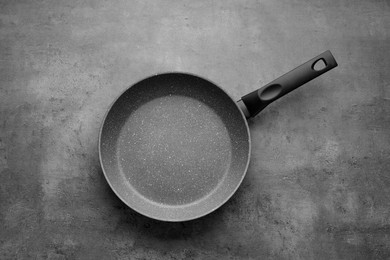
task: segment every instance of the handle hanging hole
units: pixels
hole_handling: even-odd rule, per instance
[[[317,60],[313,63],[312,68],[312,69],[316,71],[320,71],[326,68],[327,66],[327,64],[323,58],[321,58]]]

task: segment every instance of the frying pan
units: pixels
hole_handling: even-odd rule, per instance
[[[104,175],[111,188],[122,201],[137,212],[154,219],[165,221],[186,221],[206,215],[223,205],[235,192],[241,183],[247,171],[251,152],[250,134],[247,119],[253,117],[272,102],[309,81],[337,66],[336,62],[330,51],[326,51],[261,88],[242,97],[237,103],[222,89],[215,84],[201,77],[184,73],[168,73],[155,75],[140,81],[123,92],[113,103],[106,114],[99,134],[99,156]],[[322,67],[317,69],[319,63]]]

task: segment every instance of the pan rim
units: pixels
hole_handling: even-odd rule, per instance
[[[188,221],[200,218],[209,214],[213,212],[224,205],[237,191],[246,175],[248,170],[251,157],[251,150],[252,148],[250,131],[247,119],[244,113],[235,100],[222,88],[217,84],[207,78],[192,73],[180,71],[168,71],[166,72],[155,73],[136,81],[131,85],[123,90],[111,103],[107,109],[100,125],[98,142],[99,162],[105,178],[107,182],[111,189],[118,198],[131,209],[142,215],[156,220],[168,222],[181,222]],[[181,218],[179,217],[174,219],[161,217],[145,212],[135,207],[131,206],[115,188],[108,177],[103,163],[101,147],[102,137],[103,128],[109,113],[112,109],[112,108],[122,95],[138,83],[153,77],[165,75],[168,74],[187,75],[193,77],[199,78],[209,82],[215,86],[223,92],[227,96],[231,99],[240,113],[246,127],[248,138],[248,148],[247,159],[245,167],[241,176],[235,187],[228,196],[226,196],[224,200],[216,205],[210,209],[204,212],[198,214],[194,214],[190,217]]]

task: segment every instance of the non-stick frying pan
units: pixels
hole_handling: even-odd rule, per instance
[[[120,199],[135,211],[152,218],[165,221],[185,221],[200,217],[213,211],[226,202],[235,192],[244,178],[249,162],[251,150],[251,144],[247,118],[253,117],[270,103],[298,87],[337,66],[337,64],[330,51],[326,51],[260,89],[245,96],[237,102],[218,86],[207,80],[194,75],[182,73],[168,73],[151,76],[135,84],[122,93],[111,106],[104,119],[99,135],[99,155],[102,168],[109,185]],[[324,68],[316,69],[320,62]]]

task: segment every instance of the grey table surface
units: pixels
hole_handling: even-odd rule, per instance
[[[390,7],[388,0],[324,1],[315,0],[175,1],[8,1],[0,0],[0,259],[373,259],[390,259]],[[235,99],[263,85],[327,49],[331,50],[339,63],[338,67],[271,105],[258,116],[250,121],[253,149],[251,163],[244,182],[233,198],[220,209],[198,220],[182,223],[168,223],[155,221],[142,216],[125,206],[110,190],[99,166],[97,144],[99,127],[109,104],[128,86],[152,74],[169,71],[183,71],[200,75],[218,84]]]

